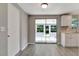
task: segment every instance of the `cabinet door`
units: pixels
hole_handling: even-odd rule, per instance
[[[65,46],[65,33],[61,33],[61,44],[64,48]]]
[[[70,15],[63,15],[61,18],[61,26],[71,26],[72,18],[72,16]]]
[[[75,33],[73,34],[72,35],[72,44],[74,47],[78,47],[77,46],[78,42],[77,44],[78,40],[78,35],[79,34]]]
[[[77,47],[78,43],[77,44],[78,40],[78,34],[73,33],[71,34],[66,34],[66,46],[69,47]]]
[[[79,46],[79,35],[78,33],[76,38],[75,36],[77,43],[76,41],[78,48]]]
[[[70,47],[71,45],[71,41],[72,43],[71,38],[72,40],[72,35],[70,34],[66,34],[65,39],[65,43],[66,47]]]

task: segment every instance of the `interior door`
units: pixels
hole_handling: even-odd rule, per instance
[[[20,27],[19,29],[20,25],[19,27],[20,20],[19,17],[20,19],[19,15],[19,11],[16,7],[11,4],[8,4],[8,55],[12,56],[19,52],[20,48]]]

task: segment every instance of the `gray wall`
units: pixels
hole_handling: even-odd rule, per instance
[[[28,26],[29,25],[28,29],[29,33],[28,32],[29,36],[28,34],[29,39],[29,41],[28,39],[29,44],[34,44],[35,40],[35,19],[57,19],[57,41],[59,45],[60,43],[60,24],[61,20],[60,22],[60,16],[48,15],[40,15],[42,16],[38,15],[30,15],[29,17],[28,24],[29,22]]]
[[[7,27],[8,29],[7,24],[7,9],[8,11],[7,7],[8,5],[3,3],[1,4],[0,2],[0,56],[8,55],[7,54],[7,46],[8,48],[7,44],[8,34]],[[4,31],[1,31],[1,27],[4,27],[5,28]]]
[[[20,13],[21,23],[20,21],[21,25],[21,49],[23,50],[28,44],[28,16],[25,12],[21,11]]]

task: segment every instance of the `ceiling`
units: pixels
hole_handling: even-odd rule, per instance
[[[45,9],[41,8],[40,4],[41,6],[41,3],[18,3],[18,4],[24,11],[30,15],[58,15],[66,13],[79,14],[79,3],[48,3],[48,7]]]

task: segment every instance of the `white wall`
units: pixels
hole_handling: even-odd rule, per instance
[[[7,22],[7,7],[8,5],[4,3],[0,3],[0,56],[4,56],[7,55],[7,42],[8,36],[7,31],[8,33],[7,29],[7,25],[8,27]],[[4,27],[5,29],[3,32],[1,29],[1,27]]]
[[[21,50],[23,50],[28,44],[28,16],[25,12],[21,11],[20,18],[21,16]]]
[[[0,4],[0,56],[14,55],[17,54],[20,50],[23,50],[27,45],[28,44],[28,15],[24,12],[24,10],[21,9],[17,4],[14,3],[14,4],[8,5],[8,3],[2,3],[2,4]],[[10,42],[10,40],[8,40],[8,17],[12,20],[11,23],[15,18],[18,18],[16,15],[16,12],[18,14],[18,12],[20,12],[20,14],[19,14],[21,17],[19,17],[19,21],[16,21],[14,23],[16,23],[17,22],[19,24],[17,28],[19,28],[18,33],[21,36],[19,37],[20,41],[18,41],[18,44],[19,44],[18,47],[16,46],[17,44],[16,43],[14,43],[14,46],[13,43]],[[16,47],[14,52],[11,51],[12,49],[9,49],[9,47],[12,48],[12,47]],[[15,16],[13,17],[14,14]],[[19,23],[21,23],[20,25]],[[9,6],[9,9],[8,9]],[[19,22],[19,21],[21,21]],[[10,45],[10,44],[12,44]],[[17,11],[16,11],[17,10]],[[13,29],[14,29],[14,28]],[[17,36],[17,35],[16,35]],[[14,40],[13,40],[14,41]],[[11,54],[10,54],[11,53]]]

